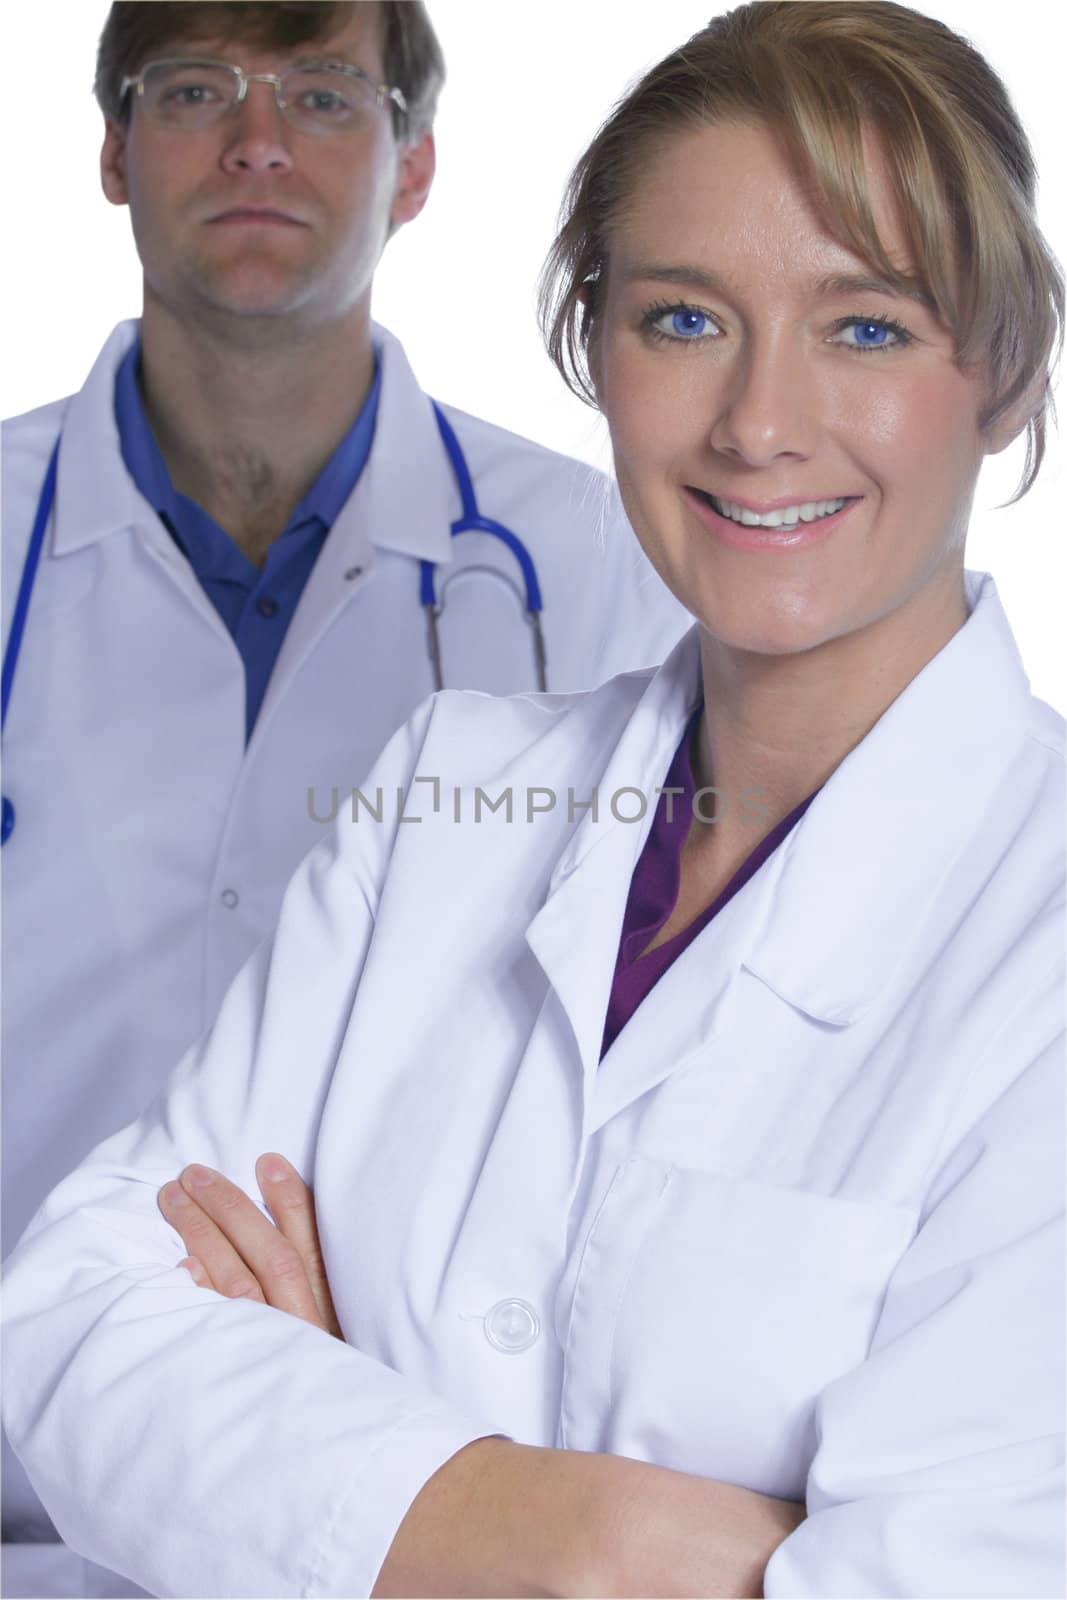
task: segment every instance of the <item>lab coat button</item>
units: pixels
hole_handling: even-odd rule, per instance
[[[221,892],[221,902],[229,909],[233,909],[239,904],[239,896],[237,892],[231,888],[227,888]]]
[[[540,1332],[540,1321],[535,1308],[523,1299],[512,1298],[499,1301],[484,1316],[484,1330],[486,1338],[493,1347],[504,1353],[520,1353],[530,1348],[538,1339]]]

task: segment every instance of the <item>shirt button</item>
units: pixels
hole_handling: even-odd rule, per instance
[[[269,619],[277,615],[279,608],[278,602],[274,598],[265,595],[260,597],[257,602],[257,609],[262,616]]]
[[[520,1353],[530,1348],[538,1339],[540,1332],[540,1320],[534,1307],[523,1299],[512,1298],[499,1301],[485,1315],[483,1325],[486,1338],[493,1347],[504,1353]]]
[[[224,906],[230,909],[235,908],[239,903],[239,896],[237,892],[231,888],[227,888],[221,892],[221,900]]]

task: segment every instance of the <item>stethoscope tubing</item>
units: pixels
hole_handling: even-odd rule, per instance
[[[432,402],[436,421],[460,494],[463,512],[450,526],[451,538],[468,531],[483,531],[502,541],[515,557],[523,576],[528,621],[533,631],[538,688],[547,691],[547,658],[541,621],[543,602],[534,563],[524,544],[509,528],[480,514],[471,476],[457,436],[437,402]],[[55,497],[61,434],[54,446],[45,475],[23,567],[2,668],[2,703],[0,707],[0,732],[6,722],[17,667],[46,530]],[[436,593],[436,564],[423,559],[420,563],[420,601],[427,618],[428,644],[435,690],[443,689],[444,683],[438,620],[443,610]],[[15,826],[15,806],[5,794],[0,799],[0,845],[6,843]]]
[[[543,601],[533,560],[522,541],[506,526],[480,513],[471,476],[456,434],[439,404],[433,401],[435,418],[461,496],[462,514],[450,524],[450,537],[474,531],[487,533],[501,541],[515,558],[523,574],[527,619],[533,631],[538,690],[547,692],[547,658],[541,620]],[[424,559],[420,564],[420,600],[427,617],[428,644],[435,689],[442,690],[444,683],[438,620],[442,612],[436,593],[436,564]]]
[[[0,732],[5,725],[24,631],[48,521],[54,501],[60,440],[57,438],[46,472],[23,567],[0,678]]]
[[[6,723],[21,646],[47,525],[54,501],[60,441],[57,437],[46,471],[20,580],[0,677],[0,733]],[[6,843],[14,829],[16,813],[13,803],[5,793],[0,799],[0,846]]]

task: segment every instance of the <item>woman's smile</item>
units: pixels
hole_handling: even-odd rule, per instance
[[[683,492],[701,521],[714,534],[736,548],[758,550],[791,550],[805,547],[827,537],[839,527],[847,513],[864,497],[860,496],[828,496],[820,498],[788,499],[762,503],[724,497],[687,485]]]
[[[878,623],[878,650],[936,648],[964,621],[961,553],[975,482],[987,444],[981,430],[982,377],[958,363],[953,338],[915,278],[883,151],[870,143],[868,179],[880,237],[901,275],[896,286],[832,232],[771,127],[739,118],[683,131],[657,149],[636,185],[609,254],[605,291],[590,354],[599,400],[611,430],[618,480],[628,515],[650,559],[677,597],[724,649],[784,658],[857,639]]]

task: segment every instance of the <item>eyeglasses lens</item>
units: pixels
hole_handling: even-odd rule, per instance
[[[194,131],[219,123],[236,102],[240,86],[239,74],[225,65],[193,62],[174,63],[160,62],[147,67],[143,76],[143,104],[151,120],[179,129]],[[377,89],[367,79],[329,67],[294,69],[282,77],[283,113],[290,122],[304,130],[318,133],[348,130],[377,104]]]

